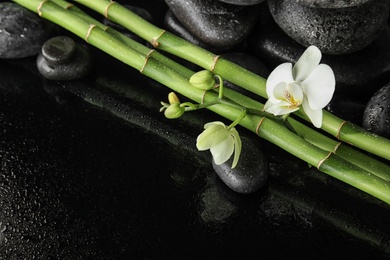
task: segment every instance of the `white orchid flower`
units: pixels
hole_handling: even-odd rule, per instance
[[[335,88],[335,77],[332,69],[327,64],[319,64],[321,59],[321,52],[316,46],[310,46],[305,51],[294,66],[290,63],[284,63],[275,68],[268,77],[266,84],[266,91],[269,98],[264,107],[264,110],[275,115],[283,115],[291,113],[299,109],[301,105],[304,111],[315,127],[320,128],[322,125],[322,118],[323,114],[322,109],[331,101]]]
[[[224,123],[217,121],[211,122],[204,125],[204,131],[198,136],[196,145],[198,150],[202,151],[210,149],[210,151],[212,154],[215,164],[219,165],[224,163],[231,157],[234,151],[234,157],[232,167],[233,168],[237,165],[241,151],[242,143],[238,132],[234,127],[228,128]]]

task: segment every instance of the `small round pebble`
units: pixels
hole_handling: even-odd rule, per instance
[[[268,3],[270,11],[277,24],[292,38],[304,46],[315,45],[325,53],[330,54],[342,54],[351,53],[361,49],[367,46],[374,41],[386,25],[389,15],[389,1],[381,1],[373,0],[346,8],[331,8],[309,7],[290,0],[269,0]]]
[[[220,165],[216,165],[214,161],[212,162],[215,172],[226,185],[234,191],[239,193],[248,194],[255,192],[264,186],[268,182],[269,176],[269,172],[268,161],[260,149],[249,139],[245,137],[241,137],[242,141],[242,150],[239,162],[235,168],[231,169],[233,158],[231,158],[226,162]]]
[[[362,125],[366,130],[370,131],[387,138],[390,138],[390,83],[388,83],[375,93],[368,102],[365,108],[363,116]]]
[[[0,3],[0,58],[9,59],[15,59],[33,56],[39,54],[42,44],[48,39],[55,34],[58,30],[57,26],[41,18],[34,13],[14,3],[8,2]]]
[[[91,58],[88,50],[86,46],[77,44],[75,42],[72,38],[65,36],[57,36],[46,41],[42,47],[41,53],[37,59],[37,66],[40,73],[46,78],[52,80],[70,80],[79,79],[87,75],[91,69]]]

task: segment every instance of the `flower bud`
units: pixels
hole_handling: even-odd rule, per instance
[[[214,87],[215,83],[215,79],[213,73],[207,70],[204,70],[200,71],[191,76],[190,81],[189,79],[190,84],[199,89],[204,90],[209,90]]]
[[[170,105],[178,103],[180,104],[180,101],[177,95],[173,92],[172,92],[168,94],[168,98],[169,104],[172,104]]]
[[[178,118],[184,114],[185,110],[185,108],[180,106],[180,103],[174,103],[170,105],[169,105],[164,112],[164,115],[169,119],[174,119]]]

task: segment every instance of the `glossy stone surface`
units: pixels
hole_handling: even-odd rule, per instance
[[[48,63],[55,64],[62,64],[70,62],[73,58],[77,50],[77,46],[75,42],[72,38],[64,36],[58,36],[50,39],[43,44],[42,49],[42,54],[44,58]]]
[[[258,12],[257,8],[236,6],[222,3],[217,1],[207,0],[190,0],[185,2],[177,0],[166,0],[166,2],[172,12],[188,31],[204,42],[218,48],[230,48],[242,42],[248,35],[258,19]]]
[[[294,1],[286,0],[270,0],[268,3],[271,13],[279,26],[292,38],[301,44],[307,47],[311,45],[317,46],[323,53],[332,54],[345,54],[357,51],[367,46],[376,39],[386,24],[389,16],[389,1],[377,1],[373,0],[354,6],[346,8],[330,8],[308,7]]]
[[[239,162],[235,168],[231,169],[233,158],[231,158],[226,162],[217,166],[213,160],[213,167],[217,174],[224,183],[235,192],[245,194],[249,194],[257,191],[266,185],[269,178],[269,171],[268,162],[262,151],[255,145],[254,141],[244,137],[242,137],[242,151]]]
[[[379,135],[386,137],[386,138],[390,138],[390,82],[380,89],[371,97],[366,106],[364,111],[362,125],[364,128]]]
[[[37,67],[40,73],[46,78],[52,80],[70,80],[79,79],[87,75],[91,71],[92,65],[91,57],[88,48],[84,45],[80,44],[76,44],[74,40],[65,36],[57,36],[46,41],[42,47],[41,53],[37,58]]]
[[[21,58],[37,55],[40,51],[42,44],[51,36],[56,32],[57,27],[40,18],[32,12],[14,3],[10,3],[0,3],[0,58],[10,59]]]

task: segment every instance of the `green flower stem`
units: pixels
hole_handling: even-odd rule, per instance
[[[200,104],[203,99],[205,103],[218,99],[218,95],[213,90],[206,93],[191,86],[186,77],[152,57],[149,57],[129,47],[112,35],[96,26],[92,31],[90,24],[52,2],[46,1],[39,10],[42,17],[60,25],[117,59],[139,70],[144,74],[152,78],[175,91]],[[330,153],[319,148],[288,130],[285,126],[273,120],[256,115],[249,114],[241,119],[240,124],[246,128],[256,133],[261,137],[277,145],[288,152],[305,161],[311,165],[317,166],[320,170],[334,177],[366,192],[377,198],[390,204],[390,191],[388,182],[335,155],[330,155]],[[221,104],[217,104],[207,108],[232,121],[234,121],[242,115],[242,111],[234,107]],[[17,3],[26,7],[31,10],[37,12],[42,0],[13,0]]]
[[[123,26],[148,41],[154,44],[155,47],[163,50],[194,63],[204,68],[212,71],[216,74],[220,75],[225,79],[267,99],[265,88],[265,79],[231,62],[205,50],[155,26],[141,18],[132,12],[116,3],[112,5],[109,0],[75,0],[78,2],[102,14],[107,13],[109,19]],[[369,152],[390,160],[390,140],[370,133],[350,123],[346,124],[339,130],[340,125],[343,121],[324,110],[323,124],[322,129],[335,136],[339,136],[340,140],[344,141]],[[302,113],[298,113],[302,118],[307,119]]]
[[[247,115],[246,109],[242,109],[241,113],[227,128],[227,130],[229,130],[236,126],[236,125],[240,124],[241,120]]]

